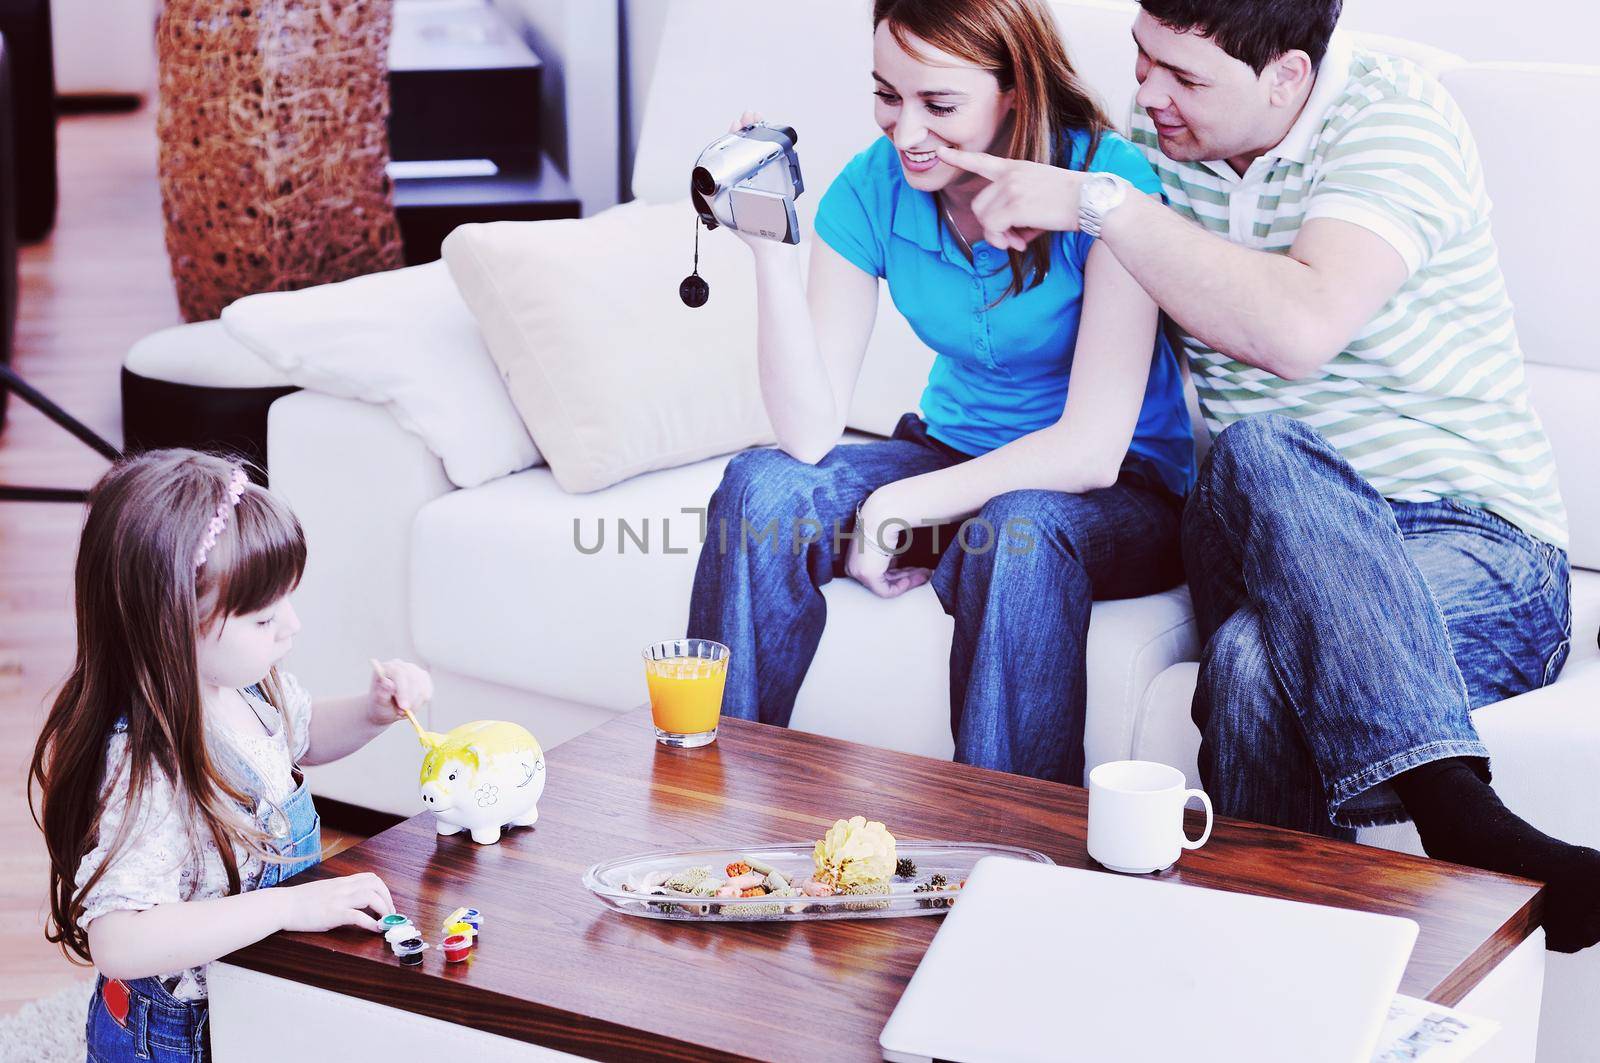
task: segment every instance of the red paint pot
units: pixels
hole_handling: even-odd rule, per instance
[[[444,939],[441,946],[446,962],[451,963],[457,963],[466,959],[472,951],[472,939],[469,935],[455,934]]]

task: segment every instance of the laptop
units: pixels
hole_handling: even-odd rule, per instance
[[[1234,1063],[1368,1063],[1419,931],[1413,920],[1213,890],[1156,880],[993,857],[979,861],[880,1035],[882,1056],[892,1063],[935,1060],[1008,1063],[1223,1061]]]

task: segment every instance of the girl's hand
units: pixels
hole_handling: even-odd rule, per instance
[[[1045,231],[1077,231],[1079,223],[1079,194],[1086,174],[1051,165],[999,157],[940,146],[937,151],[940,160],[991,182],[974,198],[971,209],[984,229],[984,239],[996,248],[1025,251],[1029,241]]]
[[[378,919],[396,911],[386,884],[374,873],[360,873],[347,876],[310,882],[300,885],[273,887],[274,891],[282,896],[284,930],[320,932],[347,925],[356,925],[375,932],[382,930]]]
[[[381,663],[382,673],[374,672],[369,690],[368,716],[372,723],[385,725],[404,718],[404,710],[413,710],[432,699],[433,691],[431,677],[427,671],[409,662],[397,659]]]
[[[896,521],[885,525],[872,512],[870,501],[863,505],[846,565],[846,573],[881,598],[894,598],[928,582],[932,573],[931,569],[919,567],[894,568],[897,558],[886,554],[885,550],[897,550],[900,538],[910,533]]]

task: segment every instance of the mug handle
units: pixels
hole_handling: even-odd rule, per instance
[[[1210,837],[1214,826],[1214,813],[1211,801],[1207,794],[1201,789],[1191,789],[1186,791],[1185,807],[1189,798],[1198,798],[1203,805],[1206,816],[1206,822],[1204,830],[1199,840],[1190,840],[1185,833],[1181,843],[1183,848],[1187,850],[1199,849],[1206,844]]]

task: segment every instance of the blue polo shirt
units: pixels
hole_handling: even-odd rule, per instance
[[[847,164],[822,197],[814,224],[817,234],[842,256],[872,276],[886,278],[893,301],[919,337],[937,353],[920,405],[931,436],[965,453],[979,455],[1060,420],[1064,407],[1082,307],[1085,263],[1094,238],[1080,233],[1054,233],[1050,270],[1040,285],[992,304],[1009,288],[1012,273],[1007,255],[981,239],[973,245],[974,261],[969,263],[947,226],[941,224],[932,194],[912,188],[905,181],[897,150],[887,137],[882,137]],[[1164,484],[1177,494],[1186,494],[1192,479],[1193,439],[1177,363],[1165,336],[1158,334],[1143,404],[1129,451],[1147,460]],[[1115,133],[1104,134],[1088,170],[1116,173],[1145,193],[1160,194],[1160,182],[1137,148]],[[1089,135],[1078,130],[1069,134],[1071,168],[1081,169]]]

